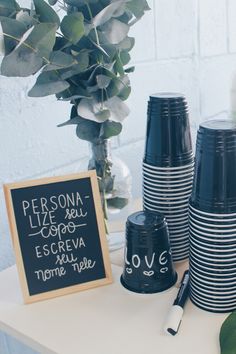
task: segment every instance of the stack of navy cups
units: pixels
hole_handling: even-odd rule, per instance
[[[188,258],[189,252],[189,238],[188,215],[189,198],[192,190],[194,163],[188,114],[188,106],[185,98],[182,94],[164,93],[151,95],[148,104],[148,115],[145,154],[143,161],[143,205],[145,210],[152,210],[160,212],[165,215],[168,224],[173,261],[181,261]]]
[[[226,120],[213,120],[201,124],[197,136],[195,170],[192,194],[190,200],[189,216],[190,238],[190,297],[193,303],[203,309],[213,312],[230,312],[236,309],[236,123]]]

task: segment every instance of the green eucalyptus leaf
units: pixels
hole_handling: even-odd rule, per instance
[[[108,120],[101,124],[100,137],[100,138],[104,139],[108,139],[114,136],[116,136],[120,134],[122,130],[122,124],[118,122],[115,122]]]
[[[60,79],[60,77],[57,72],[54,71],[50,72],[44,72],[39,75],[35,84],[33,88],[29,91],[28,95],[31,97],[42,97],[57,93],[65,90],[69,88],[69,83]]]
[[[5,51],[5,55],[8,55],[16,46],[19,42],[20,39],[27,30],[27,27],[22,23],[14,19],[9,18],[5,17],[0,17],[0,20],[3,32],[4,43]]]
[[[0,16],[4,16],[7,17],[12,15],[16,13],[16,12],[20,10],[20,8],[18,4],[15,0],[0,0]]]
[[[129,31],[129,26],[126,24],[114,18],[113,18],[105,24],[102,28],[103,32],[107,39],[111,44],[117,44],[124,40],[126,37]]]
[[[48,0],[48,3],[52,6],[54,6],[56,4],[58,0]]]
[[[141,18],[144,15],[145,11],[150,10],[150,8],[146,0],[132,0],[127,2],[127,7],[134,15],[137,19]]]
[[[57,100],[66,101],[73,101],[77,99],[86,98],[91,98],[90,94],[83,88],[78,86],[72,85],[70,88],[70,90],[66,90],[58,93],[56,96],[59,99]],[[62,80],[62,77],[61,78]]]
[[[69,125],[77,125],[81,123],[82,121],[83,123],[83,118],[81,118],[77,116],[78,117],[75,117],[71,119],[70,119],[67,121],[58,125],[57,127],[63,127]]]
[[[123,66],[127,65],[130,61],[131,58],[130,55],[127,51],[122,51],[120,54],[120,58]]]
[[[57,26],[54,24],[44,23],[42,23],[35,26],[34,27],[32,32],[29,36],[23,44],[22,42],[22,46],[24,46],[24,44],[28,45],[33,48],[37,52],[34,54],[37,54],[48,59],[50,56],[53,47],[55,43],[55,37]]]
[[[128,37],[128,36],[122,40],[116,47],[118,48],[116,49],[130,51],[134,47],[135,41],[136,40],[132,37]]]
[[[95,4],[101,1],[99,0],[65,0],[63,1],[69,5],[77,7],[85,6],[86,3],[93,4]]]
[[[129,200],[128,198],[115,197],[113,198],[107,199],[107,206],[110,208],[119,209],[123,209],[127,204],[128,206]]]
[[[70,119],[72,120],[74,118],[78,118],[77,112],[77,108],[74,104],[71,109]]]
[[[46,58],[48,58],[55,42],[56,24],[51,24],[43,23],[35,26],[28,30],[24,35],[19,43],[13,51],[8,55],[4,57],[1,66],[1,74],[5,76],[20,76],[22,77],[29,76],[36,73],[45,63]]]
[[[73,65],[73,67],[71,67],[65,70],[61,70],[61,77],[64,79],[68,79],[79,74],[79,73],[83,72],[88,68],[89,62],[89,53],[86,51],[82,51],[75,56],[76,62],[77,60],[77,64]]]
[[[61,23],[61,30],[65,37],[74,44],[77,44],[81,38],[82,38],[85,33],[84,22],[84,17],[82,13],[78,12],[65,16],[63,19]]]
[[[236,311],[235,311],[227,317],[222,326],[220,332],[220,340],[221,354],[235,354],[236,350]]]
[[[107,118],[102,115],[98,115],[107,107],[102,107],[102,104],[96,100],[94,99],[89,99],[85,98],[80,101],[78,106],[77,109],[78,115],[88,120],[94,121],[100,123],[101,123],[107,119]]]
[[[97,15],[93,18],[92,23],[94,26],[95,27],[101,26],[102,25],[111,19],[112,17],[121,15],[120,10],[121,8],[123,12],[125,0],[122,1],[117,1],[113,2],[100,11]]]
[[[111,78],[105,75],[100,74],[102,75],[97,75],[96,78],[98,88],[103,89],[107,88],[109,85],[111,81]]]
[[[119,53],[118,52],[115,59],[115,63],[114,67],[116,72],[121,76],[123,76],[125,72],[124,71],[123,64],[120,57]]]
[[[96,118],[97,116],[98,121],[105,121],[109,119],[111,114],[110,115],[110,111],[106,109],[105,109],[103,110],[102,110],[97,113],[95,113]]]
[[[77,62],[72,56],[61,51],[53,51],[51,54],[49,59],[50,63],[51,64],[47,64],[44,68],[44,71],[57,70],[65,68],[70,67],[76,63]]]
[[[106,51],[101,45],[96,43],[95,41],[91,40],[91,43],[104,54],[109,58],[109,55]]]
[[[5,55],[5,43],[4,38],[2,26],[0,21],[0,53],[1,57],[3,55]]]
[[[37,23],[35,19],[32,17],[30,15],[29,11],[26,11],[23,10],[19,11],[16,15],[16,20],[20,22],[26,26],[28,27],[26,28],[28,28],[36,24]]]
[[[125,100],[129,97],[131,90],[130,83],[128,75],[127,75],[122,76],[122,77],[114,79],[111,83],[107,89],[107,93],[110,98],[114,96],[118,96],[119,97],[123,100]]]
[[[111,111],[111,115],[110,119],[117,122],[121,122],[129,115],[130,111],[127,105],[118,97],[115,96],[111,98],[104,103],[107,108]]]
[[[131,73],[135,71],[135,68],[136,67],[132,66],[126,69],[125,70],[126,73]]]
[[[83,99],[80,101],[77,109],[78,115],[86,119],[101,123],[108,119],[103,115],[99,116],[98,113],[105,110],[109,110],[110,112],[110,120],[121,122],[122,121],[128,116],[129,112],[129,110],[127,106],[119,97],[113,97],[101,103],[95,99]]]
[[[35,8],[36,14],[37,15],[40,22],[45,23],[55,23],[59,28],[60,22],[60,20],[58,16],[54,10],[43,0],[33,0]]]
[[[83,121],[79,123],[76,129],[76,133],[78,137],[78,138],[91,142],[95,142],[98,140],[100,129],[100,124],[84,119]]]

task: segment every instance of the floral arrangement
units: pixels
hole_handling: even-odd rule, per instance
[[[122,127],[122,121],[129,115],[129,110],[124,101],[129,97],[131,90],[128,74],[134,71],[134,66],[127,66],[130,61],[130,52],[134,45],[134,38],[128,36],[129,30],[144,14],[149,8],[146,0],[50,0],[33,0],[31,8],[23,8],[14,0],[0,0],[0,44],[4,55],[1,65],[1,75],[15,77],[25,77],[38,74],[35,84],[27,95],[34,97],[42,97],[55,94],[59,101],[69,101],[72,106],[70,119],[59,126],[72,124],[76,125],[76,133],[79,138],[99,146],[112,137],[120,134]],[[98,148],[96,161],[90,162],[89,168],[96,168],[99,179],[102,196],[112,192],[114,185],[114,177],[111,173],[111,163],[102,150],[100,156]],[[115,200],[120,204],[126,205],[126,200]],[[64,12],[62,16],[58,17],[58,10]]]

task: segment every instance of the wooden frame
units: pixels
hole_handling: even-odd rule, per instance
[[[89,171],[87,172],[58,177],[44,178],[35,180],[19,182],[19,183],[6,184],[3,186],[6,202],[7,209],[13,244],[19,276],[21,286],[24,300],[25,303],[30,303],[68,294],[104,285],[112,283],[112,274],[105,228],[104,222],[104,218],[101,203],[100,194],[97,181],[97,176],[95,171]],[[30,295],[27,281],[25,271],[18,233],[11,192],[12,190],[27,187],[44,185],[52,183],[63,182],[86,178],[90,178],[97,222],[101,248],[106,277],[102,279],[90,281],[85,283],[75,285],[34,295]]]

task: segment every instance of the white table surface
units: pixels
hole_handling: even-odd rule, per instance
[[[220,327],[227,315],[212,314],[196,308],[189,300],[186,306],[183,321],[179,333],[174,337],[165,334],[162,330],[163,323],[167,313],[177,293],[176,286],[163,293],[148,295],[135,294],[121,287],[119,280],[122,270],[119,266],[113,265],[114,284],[29,305],[23,305],[16,268],[14,266],[0,273],[0,329],[17,338],[34,349],[44,354],[146,354],[220,354],[218,340]]]

